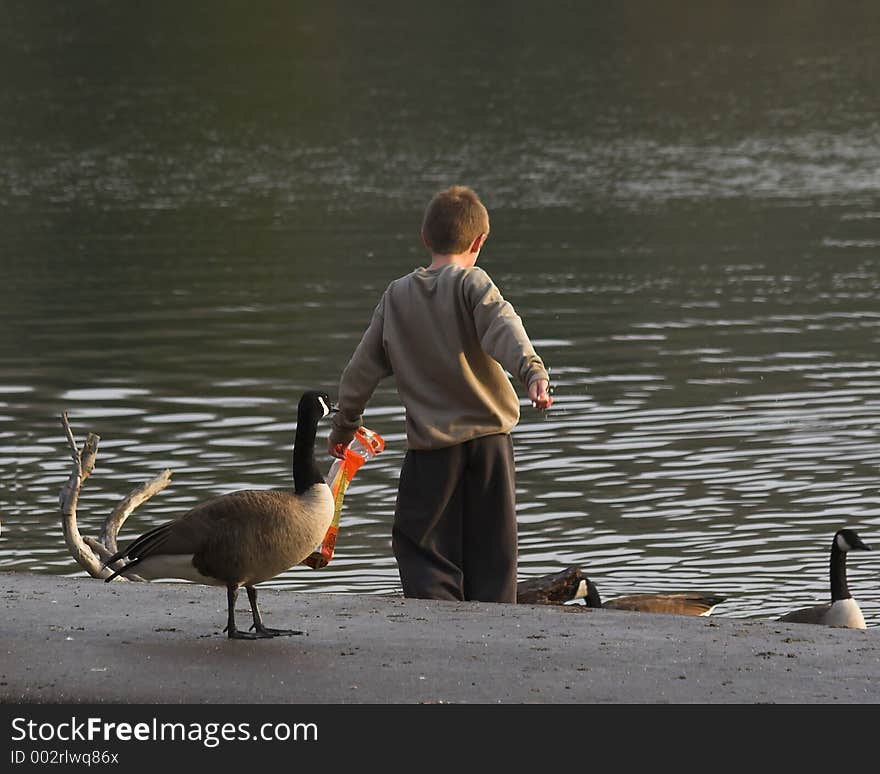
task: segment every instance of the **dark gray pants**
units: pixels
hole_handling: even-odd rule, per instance
[[[508,433],[483,437],[438,450],[408,450],[402,465],[392,535],[392,542],[405,597],[500,602],[515,602],[517,575],[517,526],[515,508],[515,471],[512,439]]]

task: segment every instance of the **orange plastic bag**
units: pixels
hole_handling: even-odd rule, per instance
[[[301,563],[318,570],[327,565],[332,559],[336,543],[343,500],[347,487],[357,471],[367,460],[375,456],[385,448],[385,442],[379,434],[362,426],[356,431],[354,439],[345,450],[343,459],[335,459],[326,478],[334,498],[334,517],[321,544]]]

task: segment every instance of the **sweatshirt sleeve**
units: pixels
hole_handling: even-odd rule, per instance
[[[337,401],[339,410],[334,414],[329,438],[331,443],[348,444],[352,439],[356,430],[363,425],[362,414],[379,382],[392,373],[383,344],[384,293],[373,313],[370,323],[341,376]]]
[[[468,278],[468,295],[473,306],[474,321],[481,345],[485,352],[496,360],[526,387],[538,379],[549,379],[548,373],[542,360],[535,351],[521,320],[511,304],[505,300],[489,276],[482,269],[474,268]]]

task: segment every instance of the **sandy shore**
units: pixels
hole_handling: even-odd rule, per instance
[[[185,584],[103,583],[94,579],[5,572],[0,577],[4,624],[0,629],[0,702],[57,703],[100,702],[153,703],[564,703],[635,704],[828,703],[859,704],[880,702],[880,638],[875,630],[860,631],[717,617],[703,618],[556,607],[406,600],[391,596],[302,593],[268,588],[261,590],[260,600],[267,626],[302,629],[304,635],[260,641],[229,641],[221,632],[226,620],[224,590]],[[251,623],[245,594],[238,603],[240,625]]]

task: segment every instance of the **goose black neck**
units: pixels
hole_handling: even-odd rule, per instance
[[[847,552],[843,551],[838,547],[836,537],[831,549],[830,568],[830,577],[832,602],[850,598],[851,596],[848,588],[846,566],[847,556]]]
[[[592,608],[601,608],[602,606],[601,598],[596,585],[588,579],[586,580],[587,586],[586,606]]]
[[[301,494],[314,484],[324,482],[324,478],[317,466],[314,456],[314,449],[317,430],[317,424],[311,416],[298,418],[293,453],[293,469],[294,489],[297,494]]]

